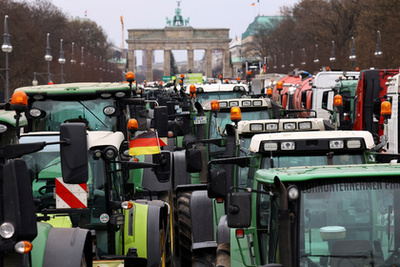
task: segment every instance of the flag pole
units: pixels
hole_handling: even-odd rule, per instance
[[[159,140],[158,135],[158,131],[156,130],[155,129],[157,141],[159,148],[160,153],[161,153],[161,149]]]

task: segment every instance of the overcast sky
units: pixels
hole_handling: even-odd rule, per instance
[[[127,39],[127,30],[132,29],[155,28],[164,28],[166,25],[166,17],[173,20],[178,1],[174,0],[133,0],[129,1],[123,0],[50,0],[54,5],[60,8],[69,16],[76,17],[84,17],[86,11],[86,16],[103,28],[108,37],[116,46],[120,47],[122,42],[122,33],[120,17],[124,16],[125,39]],[[234,38],[241,35],[258,14],[263,15],[280,15],[280,7],[285,6],[292,6],[300,0],[180,0],[181,14],[185,20],[190,16],[190,26],[197,28],[230,28],[230,38]],[[197,54],[195,50],[195,59],[197,59]],[[254,7],[251,3],[255,3]]]

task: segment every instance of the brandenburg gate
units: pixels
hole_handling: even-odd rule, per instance
[[[164,76],[171,76],[170,57],[171,50],[187,50],[187,54],[188,64],[187,69],[194,70],[194,50],[205,50],[205,76],[212,78],[212,50],[222,50],[223,58],[223,76],[226,77],[231,75],[229,44],[231,40],[229,37],[229,29],[222,28],[204,29],[196,29],[188,25],[189,23],[189,18],[184,21],[180,13],[180,1],[178,1],[178,8],[175,9],[175,15],[172,23],[167,17],[167,26],[163,29],[129,29],[127,42],[128,44],[128,54],[129,66],[135,66],[135,58],[134,54],[135,50],[141,50],[145,51],[146,61],[146,81],[153,81],[153,76],[152,63],[154,50],[164,50]]]

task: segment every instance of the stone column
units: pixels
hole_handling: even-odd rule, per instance
[[[149,49],[151,50],[146,50],[146,81],[153,81],[153,72],[152,68],[153,54],[153,50]]]
[[[210,49],[206,49],[205,52],[205,74],[207,78],[212,78],[212,50]]]
[[[136,65],[135,56],[135,50],[131,49],[133,50],[130,49],[128,52],[128,71],[131,71],[135,73],[136,69],[135,63]]]
[[[164,50],[164,76],[171,76],[171,54],[170,56],[171,50]]]
[[[230,63],[230,54],[229,49],[224,49],[226,50],[222,50],[223,56],[223,75],[224,77],[228,77],[232,76],[231,68]]]
[[[189,49],[190,50],[187,50],[188,66],[188,70],[190,69],[193,73],[194,69],[194,51],[193,49]]]

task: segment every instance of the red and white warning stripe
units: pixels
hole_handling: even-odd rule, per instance
[[[87,183],[81,184],[65,184],[62,178],[56,178],[56,209],[69,208],[87,208]]]

